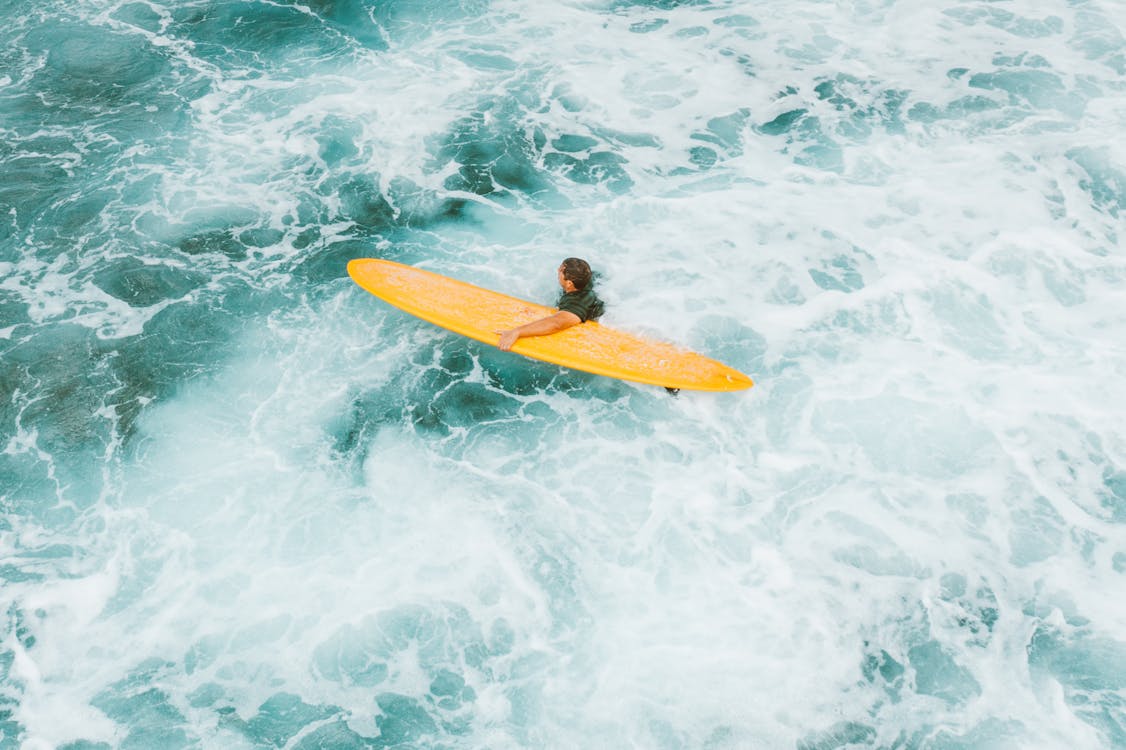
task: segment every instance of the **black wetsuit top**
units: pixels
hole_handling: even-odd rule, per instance
[[[556,305],[559,310],[573,313],[583,322],[599,318],[604,313],[604,304],[595,293],[591,287],[580,291],[564,293],[560,297]]]

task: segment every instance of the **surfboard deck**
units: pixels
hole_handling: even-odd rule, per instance
[[[511,350],[515,353],[554,364],[595,374],[673,389],[712,391],[732,391],[750,388],[754,383],[746,375],[717,361],[665,342],[651,340],[589,321],[551,335],[519,339]],[[350,261],[347,267],[350,277],[362,288],[391,305],[430,323],[493,346],[500,340],[497,331],[510,329],[555,313],[556,309],[502,294],[416,267],[385,260],[365,258]]]

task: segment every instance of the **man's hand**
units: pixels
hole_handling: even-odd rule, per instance
[[[500,338],[498,346],[502,351],[509,351],[519,338],[520,336],[517,328],[505,331],[498,331]]]

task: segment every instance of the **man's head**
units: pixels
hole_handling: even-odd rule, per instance
[[[574,287],[574,291],[582,291],[588,287],[592,278],[592,272],[588,263],[584,260],[572,257],[564,260],[558,269],[561,286],[568,292],[568,283]]]

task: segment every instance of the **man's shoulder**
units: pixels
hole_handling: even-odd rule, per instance
[[[584,322],[590,319],[599,317],[603,310],[603,303],[592,288],[564,293],[560,299],[558,306],[560,310],[571,312],[575,314]]]

